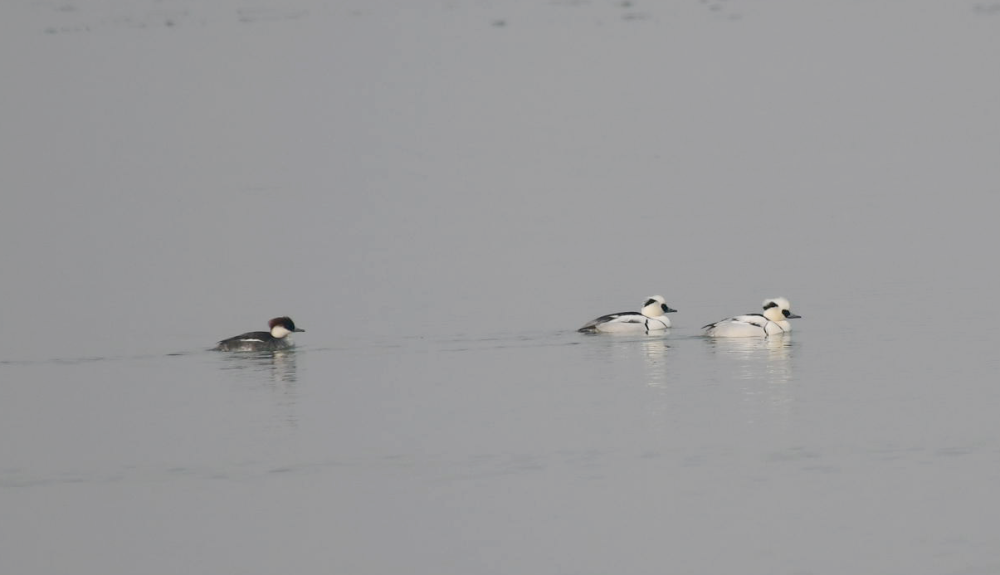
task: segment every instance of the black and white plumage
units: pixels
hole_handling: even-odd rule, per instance
[[[288,349],[294,346],[289,334],[296,332],[304,332],[305,330],[296,327],[292,319],[286,316],[271,319],[268,323],[270,331],[249,332],[219,341],[217,346],[213,349],[219,351],[275,351]]]
[[[667,306],[662,296],[656,295],[648,297],[639,312],[626,312],[604,315],[585,324],[577,331],[585,333],[646,333],[662,331],[671,327],[671,323],[665,314],[677,311]]]
[[[790,312],[790,302],[783,297],[764,300],[763,305],[764,314],[754,314],[740,315],[722,320],[702,327],[707,335],[713,337],[764,337],[783,334],[791,331],[791,325],[788,320],[802,317]]]

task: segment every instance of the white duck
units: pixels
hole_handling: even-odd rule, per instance
[[[788,320],[802,317],[790,312],[790,303],[784,296],[765,300],[763,304],[764,314],[755,314],[741,315],[729,318],[704,326],[707,335],[713,337],[756,337],[783,334],[791,331],[791,325]]]
[[[662,296],[656,295],[648,298],[639,312],[623,312],[602,316],[587,323],[577,331],[587,333],[647,333],[661,331],[671,327],[671,323],[665,314],[677,311],[667,306]]]

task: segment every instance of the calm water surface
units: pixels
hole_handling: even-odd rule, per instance
[[[123,572],[270,572],[287,569],[374,573],[404,569],[419,572],[660,572],[665,563],[682,572],[963,572],[992,571],[1000,447],[994,428],[997,393],[972,343],[938,344],[938,359],[908,368],[909,343],[887,344],[874,338],[844,338],[809,326],[785,339],[712,342],[677,330],[665,337],[604,337],[562,332],[443,338],[404,338],[325,349],[306,343],[292,353],[227,355],[204,351],[177,355],[4,365],[4,540],[21,542],[4,560],[17,572],[62,572],[80,564]],[[881,342],[877,359],[862,351]],[[952,364],[935,372],[936,360]]]
[[[1000,203],[1000,79],[995,69],[1000,19],[975,4],[919,2],[919,9],[764,1],[748,5],[606,3],[300,3],[293,7],[73,2],[0,8],[5,86],[0,254],[4,277],[0,364],[0,573],[25,574],[248,573],[605,574],[1000,574],[1000,445],[995,247]],[[698,327],[786,295],[801,318],[791,336],[764,340],[709,341]],[[573,330],[597,315],[633,308],[657,292],[675,309],[673,330],[663,336],[591,336]],[[305,329],[293,352],[257,355],[207,352],[212,343],[286,313]]]

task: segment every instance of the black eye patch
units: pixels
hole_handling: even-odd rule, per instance
[[[661,308],[665,313],[669,309],[667,305],[665,304],[661,304]]]
[[[791,314],[790,310],[782,310],[783,315],[786,317],[790,316]]]
[[[763,309],[765,310],[769,309],[773,307],[778,307],[778,304],[772,301],[765,305]]]
[[[657,301],[653,299],[648,299],[650,300],[647,300],[643,306],[643,307],[651,305],[657,303]]]

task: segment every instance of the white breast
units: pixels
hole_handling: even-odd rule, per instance
[[[706,326],[706,335],[713,337],[761,337],[786,333],[792,329],[788,321],[771,321],[764,317],[750,315],[731,318]]]
[[[630,313],[628,314],[622,314],[615,317],[593,322],[589,327],[596,331],[604,333],[644,333],[665,330],[671,326],[669,319],[664,316],[656,318],[649,318],[637,313]]]

